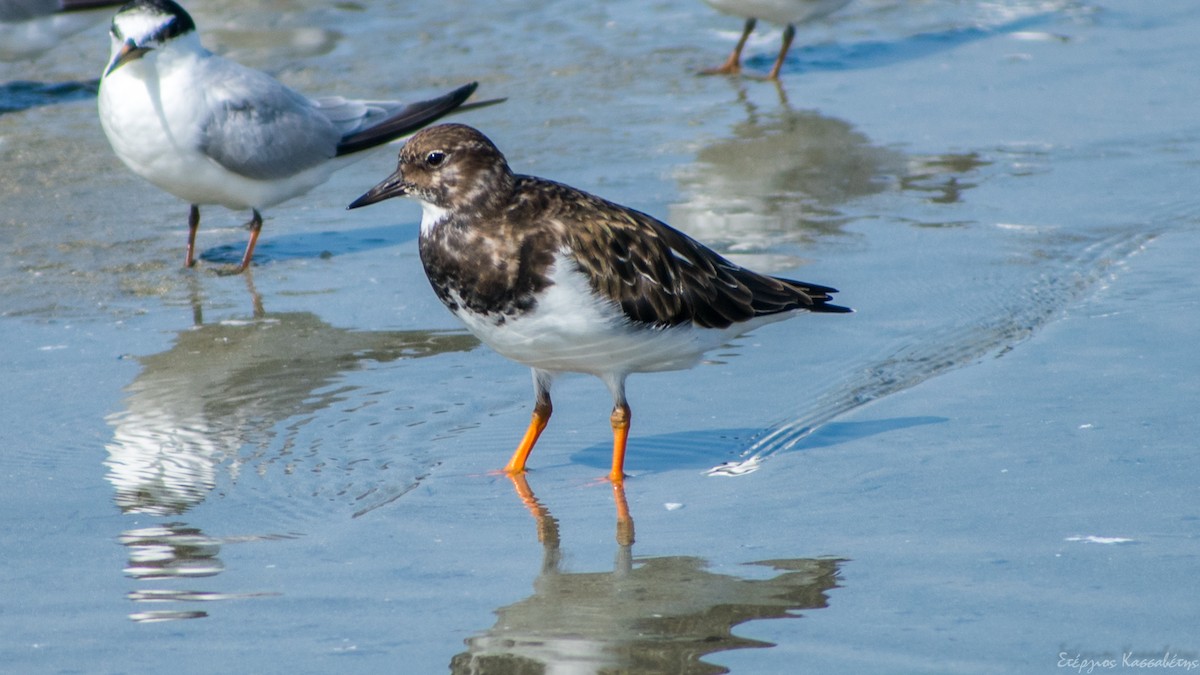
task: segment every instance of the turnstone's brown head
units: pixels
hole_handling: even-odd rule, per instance
[[[514,176],[503,155],[489,139],[474,128],[459,124],[444,124],[427,128],[412,136],[400,150],[396,171],[349,205],[351,209],[372,204],[394,197],[409,197],[420,201],[427,207],[448,211],[470,210],[485,211],[489,205],[505,203],[512,191]]]

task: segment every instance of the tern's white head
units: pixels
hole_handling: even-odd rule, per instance
[[[179,4],[170,0],[136,0],[123,6],[114,17],[110,31],[112,50],[110,60],[105,72],[105,77],[125,64],[143,57],[152,50],[161,48],[175,40],[188,36],[195,41],[196,29],[193,19]]]

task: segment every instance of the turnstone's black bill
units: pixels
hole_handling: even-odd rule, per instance
[[[735,74],[741,72],[741,55],[743,49],[759,18],[785,25],[780,52],[767,78],[771,80],[777,80],[782,66],[794,38],[796,24],[820,19],[844,7],[851,0],[704,0],[707,4],[724,13],[746,18],[742,35],[725,63],[716,68],[704,71],[704,74]]]
[[[112,52],[102,78],[98,98],[101,125],[116,154],[130,169],[160,188],[191,203],[185,265],[192,266],[200,205],[219,204],[231,209],[251,209],[250,236],[238,272],[249,266],[262,225],[261,210],[310,191],[362,151],[416,131],[450,112],[498,102],[494,101],[463,105],[478,85],[471,83],[439,97],[410,104],[330,98],[308,99],[265,74],[214,54],[202,47],[192,17],[172,0],[136,0],[125,5],[113,18],[111,32]]]
[[[706,352],[755,327],[803,312],[845,313],[850,309],[830,303],[833,288],[767,276],[739,267],[684,234],[647,215],[556,182],[513,174],[501,152],[482,133],[468,126],[447,123],[417,132],[400,150],[397,171],[348,206],[354,208],[403,195],[418,200],[423,208],[419,248],[425,271],[438,297],[477,337],[504,356],[532,367],[536,401],[531,423],[505,470],[512,475],[524,471],[527,458],[552,414],[550,386],[557,372],[583,372],[605,381],[615,401],[611,421],[614,436],[611,481],[620,484],[631,413],[625,397],[625,379],[631,373],[689,368]]]

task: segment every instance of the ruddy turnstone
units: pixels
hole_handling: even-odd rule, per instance
[[[103,19],[104,14],[95,10],[123,5],[124,0],[0,0],[0,61],[14,61],[33,58],[56,47],[62,40],[91,27]]]
[[[756,26],[757,18],[785,25],[780,52],[767,78],[771,80],[778,80],[780,70],[794,38],[796,24],[820,19],[844,7],[851,0],[703,0],[709,5],[723,13],[744,17],[745,21],[743,32],[733,51],[723,65],[706,71],[705,74],[735,74],[741,72],[741,54],[749,36]]]
[[[411,104],[331,98],[308,99],[266,74],[211,53],[201,45],[193,20],[181,6],[170,0],[134,0],[117,12],[111,27],[112,53],[99,87],[99,113],[102,127],[116,154],[130,169],[160,188],[191,203],[185,266],[192,266],[200,205],[214,204],[251,211],[250,236],[238,272],[249,266],[262,225],[260,210],[308,192],[363,151],[410,133],[451,112],[497,102],[462,105],[478,85],[471,83],[439,97]]]
[[[444,124],[419,131],[401,147],[396,171],[347,207],[352,209],[402,195],[418,200],[423,208],[419,239],[420,257],[435,293],[474,335],[504,356],[531,367],[536,398],[530,425],[505,469],[510,474],[523,472],[529,455],[552,414],[551,383],[557,373],[578,372],[595,375],[605,382],[615,402],[610,420],[613,433],[611,481],[621,483],[630,415],[624,384],[629,373],[691,368],[705,352],[759,326],[803,312],[845,313],[852,310],[830,303],[834,288],[763,275],[738,266],[684,234],[650,216],[556,182],[513,173],[502,154],[485,135],[466,125]]]

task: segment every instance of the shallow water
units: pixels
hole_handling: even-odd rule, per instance
[[[206,208],[197,270],[181,270],[187,206],[130,175],[107,148],[87,94],[108,52],[103,26],[33,63],[0,65],[0,221],[0,362],[7,393],[0,423],[5,598],[0,601],[0,670],[7,672],[598,672],[1061,672],[1073,658],[1200,657],[1196,633],[1198,375],[1197,213],[1194,48],[1200,13],[1193,3],[856,1],[825,24],[802,29],[780,88],[757,80],[695,77],[729,50],[741,23],[693,0],[601,3],[570,9],[559,3],[238,3],[198,0],[191,8],[209,45],[314,94],[415,98],[478,79],[481,95],[509,101],[459,118],[488,132],[518,170],[565,181],[662,217],[739,261],[773,273],[834,285],[856,315],[800,317],[742,338],[690,371],[630,378],[634,419],[624,496],[600,480],[608,465],[608,393],[594,378],[564,378],[555,388],[556,415],[533,456],[527,485],[496,475],[527,421],[532,398],[527,371],[478,346],[430,294],[416,256],[418,207],[397,202],[347,213],[343,206],[392,170],[394,150],[372,153],[305,197],[269,210],[254,269],[242,278],[217,274],[241,254],[245,214]],[[769,27],[750,41],[751,68],[769,69],[780,31]]]

